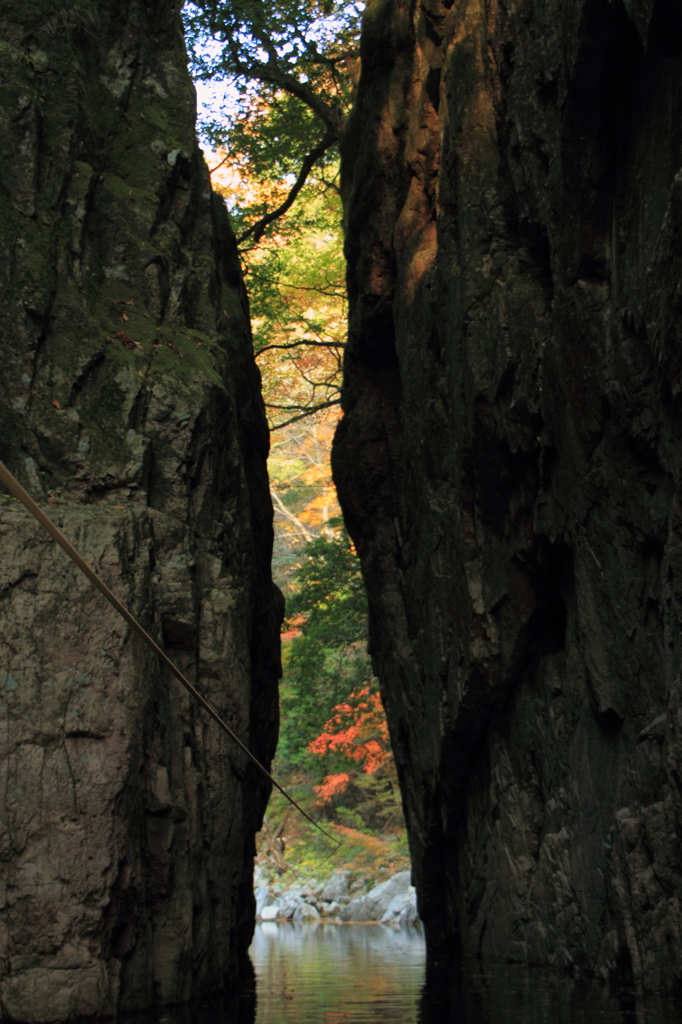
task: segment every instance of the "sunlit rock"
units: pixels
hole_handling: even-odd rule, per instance
[[[380,681],[401,785],[420,909],[432,960],[460,952],[617,974],[647,988],[670,987],[681,978],[682,688],[680,677],[682,594],[681,405],[682,153],[679,135],[682,83],[679,3],[664,0],[511,2],[387,2],[368,4],[363,30],[361,82],[344,143],[343,170],[350,312],[341,423],[334,443],[334,473],[346,521],[359,553],[369,596],[371,652]]]

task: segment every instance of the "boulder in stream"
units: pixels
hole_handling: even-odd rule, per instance
[[[294,912],[292,920],[293,919],[294,923],[313,923],[320,920],[320,914],[316,907],[310,904],[304,902],[299,905]]]
[[[325,902],[339,901],[340,897],[349,895],[349,884],[351,872],[346,870],[333,873],[324,887],[320,896],[320,899]]]
[[[405,893],[410,887],[411,871],[404,871],[396,874],[374,888],[367,894],[352,900],[340,910],[340,916],[342,921],[379,921],[383,916],[394,898],[398,895]]]
[[[408,890],[393,897],[380,921],[381,924],[386,924],[399,928],[417,925],[420,921],[417,907],[416,890],[411,885]]]

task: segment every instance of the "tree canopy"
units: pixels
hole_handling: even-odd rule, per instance
[[[263,0],[211,0],[187,4],[183,13],[192,70],[195,77],[231,85],[229,115],[224,107],[221,116],[205,123],[204,129],[215,148],[226,147],[241,158],[256,178],[274,180],[290,177],[287,196],[240,235],[240,241],[251,235],[258,240],[271,222],[290,208],[315,166],[319,170],[336,162],[338,146],[359,71],[359,24],[364,4],[353,0],[283,0],[274,5]]]
[[[285,0],[274,5],[260,0],[214,0],[185,4],[184,17],[193,76],[224,87],[223,100],[200,118],[201,131],[217,155],[213,165],[213,184],[226,196],[240,250],[251,304],[255,351],[263,376],[266,407],[274,431],[339,404],[346,315],[338,166],[338,146],[359,71],[359,22],[364,4],[355,0]]]

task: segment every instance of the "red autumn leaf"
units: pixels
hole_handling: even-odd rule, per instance
[[[379,694],[370,692],[368,686],[351,695],[348,700],[338,705],[333,709],[335,713],[327,722],[322,733],[308,744],[308,751],[323,757],[326,753],[340,753],[354,761],[368,774],[373,774],[391,757],[387,725]]]

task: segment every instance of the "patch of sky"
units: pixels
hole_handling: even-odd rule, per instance
[[[258,92],[258,85],[242,80],[222,67],[227,39],[205,34],[193,36],[191,40],[192,57],[190,67],[196,89],[198,111],[197,128],[200,144],[210,166],[214,162],[217,140],[222,133],[220,129],[236,119]],[[277,27],[278,10],[274,8],[275,17],[271,26],[271,39],[277,44],[276,49],[279,57],[286,59],[301,82],[308,82],[306,73],[294,71],[296,63],[311,44],[320,51],[333,46],[334,42],[348,25],[362,15],[366,5],[362,0],[346,3],[340,0],[329,15],[307,19],[304,13],[301,18],[287,18],[285,11],[281,13]],[[248,31],[237,32],[237,39],[243,52],[264,63],[268,61],[268,53],[260,48]],[[188,20],[199,12],[198,5],[186,1],[182,11]],[[296,176],[288,174],[287,183],[292,186]]]

